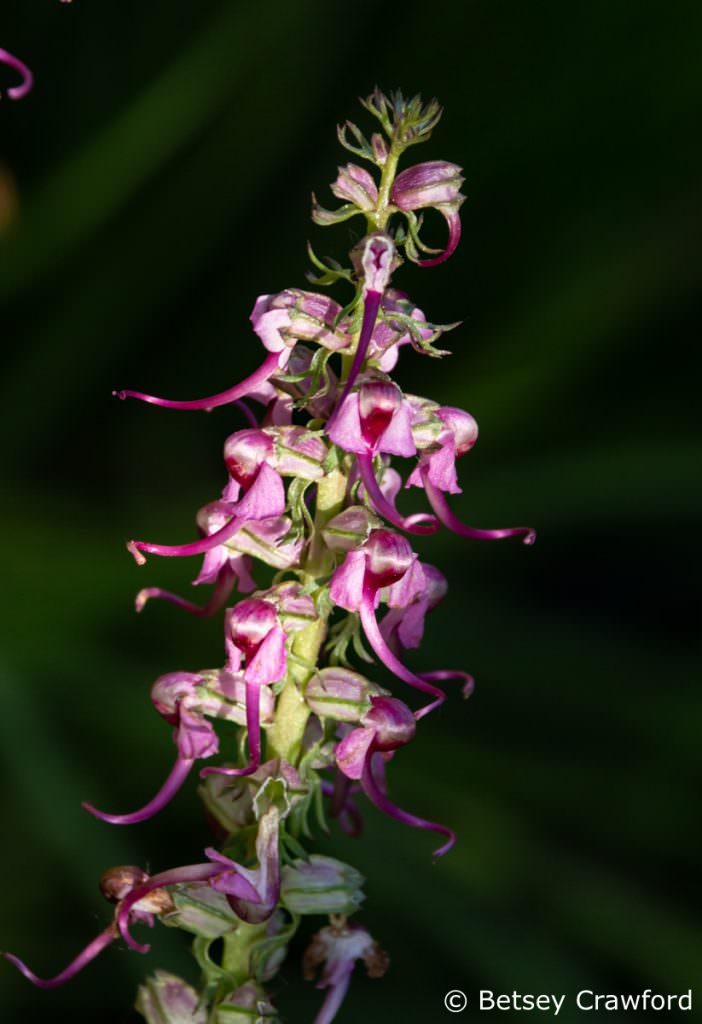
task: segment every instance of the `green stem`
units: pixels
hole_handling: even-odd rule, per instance
[[[317,494],[314,532],[305,570],[314,579],[327,575],[333,567],[333,554],[326,547],[323,540],[322,532],[328,521],[342,510],[347,488],[347,477],[337,468],[320,480],[317,485]]]
[[[277,700],[275,722],[267,732],[266,751],[269,758],[280,757],[295,765],[300,755],[305,727],[310,711],[303,698],[304,690],[315,669],[321,647],[327,633],[327,617],[322,616],[294,636],[291,651],[295,658],[290,667],[285,685]],[[314,534],[305,570],[309,576],[316,579],[327,575],[333,567],[333,555],[323,544],[322,531],[327,522],[343,508],[347,485],[346,475],[338,469],[334,469],[318,482]]]
[[[301,694],[314,671],[319,651],[326,634],[327,621],[322,616],[298,633],[292,643],[292,653],[305,665],[295,664],[289,669],[288,677],[277,701],[275,722],[267,732],[266,752],[269,759],[281,758],[294,765],[299,761],[305,727],[310,711]]]
[[[404,147],[398,147],[393,140],[390,148],[387,159],[382,171],[378,194],[378,199],[375,211],[367,216],[369,230],[384,230],[391,211],[390,195],[396,174],[398,162]]]
[[[251,925],[241,920],[235,931],[226,934],[223,938],[224,946],[222,962],[222,968],[234,977],[237,986],[244,984],[253,974],[250,961],[252,948],[265,937],[266,923],[255,925]]]

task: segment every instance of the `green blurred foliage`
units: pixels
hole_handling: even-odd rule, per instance
[[[81,798],[116,811],[138,805],[154,791],[173,757],[170,737],[147,699],[150,683],[159,672],[219,663],[221,626],[183,620],[172,607],[154,605],[136,619],[131,595],[147,582],[185,590],[195,566],[157,561],[138,571],[122,546],[127,535],[177,541],[192,537],[194,511],[222,486],[221,441],[242,423],[234,410],[194,416],[113,401],[115,385],[188,398],[222,389],[256,366],[261,351],[246,321],[256,295],[304,283],[306,238],[321,252],[341,256],[353,239],[353,224],[324,232],[308,222],[310,189],[324,202],[339,161],[334,123],[360,114],[354,98],[378,84],[440,97],[446,117],[419,159],[450,159],[465,167],[464,241],[450,262],[434,271],[404,267],[397,279],[435,322],[465,321],[448,339],[455,354],[441,365],[404,352],[399,377],[406,388],[472,410],[481,427],[481,443],[460,465],[464,493],[454,507],[475,525],[535,524],[539,543],[474,546],[443,534],[420,545],[451,579],[450,597],[433,615],[416,667],[465,666],[477,676],[477,692],[467,705],[455,698],[391,764],[390,781],[400,805],[454,825],[461,843],[433,867],[430,838],[368,812],[366,836],[357,844],[336,835],[320,846],[356,863],[368,877],[366,922],[394,958],[383,982],[358,978],[338,1021],[444,1020],[443,993],[451,988],[541,992],[683,990],[696,983],[702,958],[697,879],[702,701],[698,685],[696,527],[700,515],[697,344],[700,214],[700,4],[501,2],[325,5],[309,0],[257,4],[202,0],[197,4],[7,0],[0,16],[0,44],[23,57],[36,72],[36,89],[22,104],[0,103],[0,208],[18,210],[1,237],[4,594],[0,722],[3,908],[0,943],[50,975],[108,920],[94,882],[108,864],[133,862],[159,869],[198,857],[206,835],[192,785],[155,821],[127,830],[109,829],[80,810]],[[148,960],[114,947],[65,990],[41,994],[0,963],[3,1020],[127,1021],[137,979],[157,965],[192,974],[182,936],[159,928]],[[320,995],[300,979],[298,944],[276,994],[290,1024],[311,1020]]]

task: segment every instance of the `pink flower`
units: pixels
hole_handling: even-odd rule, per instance
[[[408,256],[423,267],[434,266],[446,260],[455,250],[460,239],[461,229],[459,210],[465,198],[459,191],[464,179],[461,175],[461,168],[454,164],[443,161],[430,161],[413,166],[400,173],[393,184],[391,199],[396,207],[409,215],[410,237],[421,248],[427,249],[420,242],[414,227],[413,211],[432,207],[442,214],[448,225],[449,237],[446,249],[434,258],[418,260],[414,246],[407,249]]]

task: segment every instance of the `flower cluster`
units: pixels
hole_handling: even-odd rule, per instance
[[[329,915],[304,955],[304,974],[328,992],[315,1024],[330,1023],[344,998],[356,961],[363,961],[371,978],[383,975],[389,959],[365,929],[350,918],[361,905],[363,878],[350,866],[305,849],[315,821],[324,828],[327,815],[353,836],[363,828],[358,799],[363,797],[403,825],[439,835],[438,858],[456,842],[452,829],[396,805],[387,778],[392,760],[413,738],[422,719],[447,700],[440,684],[457,679],[468,697],[473,678],[462,670],[412,671],[404,653],[420,645],[428,613],[444,598],[448,584],[439,569],[421,559],[408,538],[431,534],[444,526],[463,537],[492,540],[514,537],[533,542],[531,528],[483,529],[463,524],[450,509],[449,496],[459,493],[457,461],[475,445],[479,428],[470,413],[404,392],[390,375],[404,346],[434,358],[444,354],[435,344],[448,327],[434,325],[390,280],[405,258],[426,268],[450,257],[460,237],[461,168],[442,161],[421,162],[398,173],[398,162],[407,149],[428,139],[441,114],[438,104],[375,92],[363,104],[380,124],[369,140],[351,122],[338,129],[342,145],[373,167],[350,163],[340,169],[331,191],[345,204],[332,212],[313,202],[313,219],[324,226],[362,215],[368,232],[352,251],[347,266],[313,257],[317,285],[350,283],[354,296],[344,308],[325,294],[293,288],[256,299],[250,322],[266,353],[259,368],[242,382],[201,400],[177,401],[125,390],[115,394],[174,409],[203,410],[234,404],[247,422],[223,443],[223,491],[195,515],[199,537],[176,545],[133,539],[127,547],[139,565],[149,556],[202,558],[192,584],[212,590],[202,605],[154,586],[138,592],[136,610],[160,598],[197,617],[223,613],[223,650],[215,668],[171,672],[156,679],[151,692],[152,705],[172,730],[177,755],[164,784],[139,810],[111,815],[85,803],[87,811],[111,824],[131,825],[151,817],[172,800],[198,761],[201,798],[220,847],[208,846],[200,863],[168,868],[150,877],[135,867],[111,872],[106,893],[117,903],[112,923],[56,979],[40,980],[16,957],[5,954],[33,983],[49,987],[65,981],[119,936],[136,952],[147,953],[131,929],[154,920],[193,933],[203,983],[200,990],[161,970],[141,987],[136,1006],[149,1024],[278,1019],[266,985],[273,979],[304,914]],[[418,211],[437,210],[449,225],[447,248],[426,258]],[[406,516],[397,505],[403,487],[421,488],[427,499],[427,510]],[[391,689],[357,670],[352,658],[374,663],[366,647],[397,682]],[[223,939],[221,959],[209,947]]]

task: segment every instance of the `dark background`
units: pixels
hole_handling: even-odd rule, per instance
[[[365,871],[368,900],[362,919],[393,956],[385,981],[356,980],[338,1021],[441,1021],[447,989],[567,993],[572,1003],[559,1018],[573,1021],[576,991],[685,991],[699,980],[702,944],[698,912],[701,695],[696,655],[699,523],[697,363],[702,188],[699,173],[702,7],[698,4],[503,2],[371,4],[268,3],[3,0],[0,43],[34,68],[37,87],[26,101],[0,103],[0,283],[3,410],[3,637],[0,671],[2,917],[0,946],[24,956],[39,973],[54,974],[109,918],[95,885],[104,867],[125,861],[160,868],[199,859],[207,838],[193,784],[156,820],[130,829],[110,828],[80,810],[81,798],[118,812],[140,805],[156,789],[173,757],[169,731],[149,706],[149,685],[160,672],[221,664],[220,624],[193,622],[164,604],[135,617],[131,597],[146,581],[186,591],[196,564],[153,559],[139,571],[122,546],[128,536],[175,542],[193,537],[193,512],[222,486],[221,441],[243,424],[237,412],[175,413],[110,399],[115,385],[188,398],[221,390],[258,364],[262,352],[246,321],[257,294],[303,285],[308,237],[320,254],[344,255],[355,223],[322,231],[309,222],[309,192],[333,206],[327,187],[344,156],[333,127],[348,116],[371,129],[355,98],[375,85],[438,96],[447,112],[432,141],[411,157],[454,160],[466,169],[463,244],[448,263],[431,271],[405,266],[396,279],[435,322],[464,321],[448,340],[455,355],[439,365],[404,351],[398,377],[405,388],[472,411],[482,428],[479,445],[459,466],[464,493],[453,505],[471,524],[537,526],[537,546],[472,544],[444,534],[421,543],[422,554],[446,571],[452,586],[412,666],[469,668],[479,683],[468,705],[454,698],[391,765],[392,792],[403,807],[452,824],[461,835],[457,849],[433,867],[431,838],[367,811],[367,836],[324,845]],[[183,935],[159,928],[148,959],[115,947],[60,992],[41,993],[0,963],[3,1021],[125,1022],[138,979],[158,965],[193,975]],[[285,1020],[309,1022],[322,996],[300,979],[298,943],[275,990]]]

